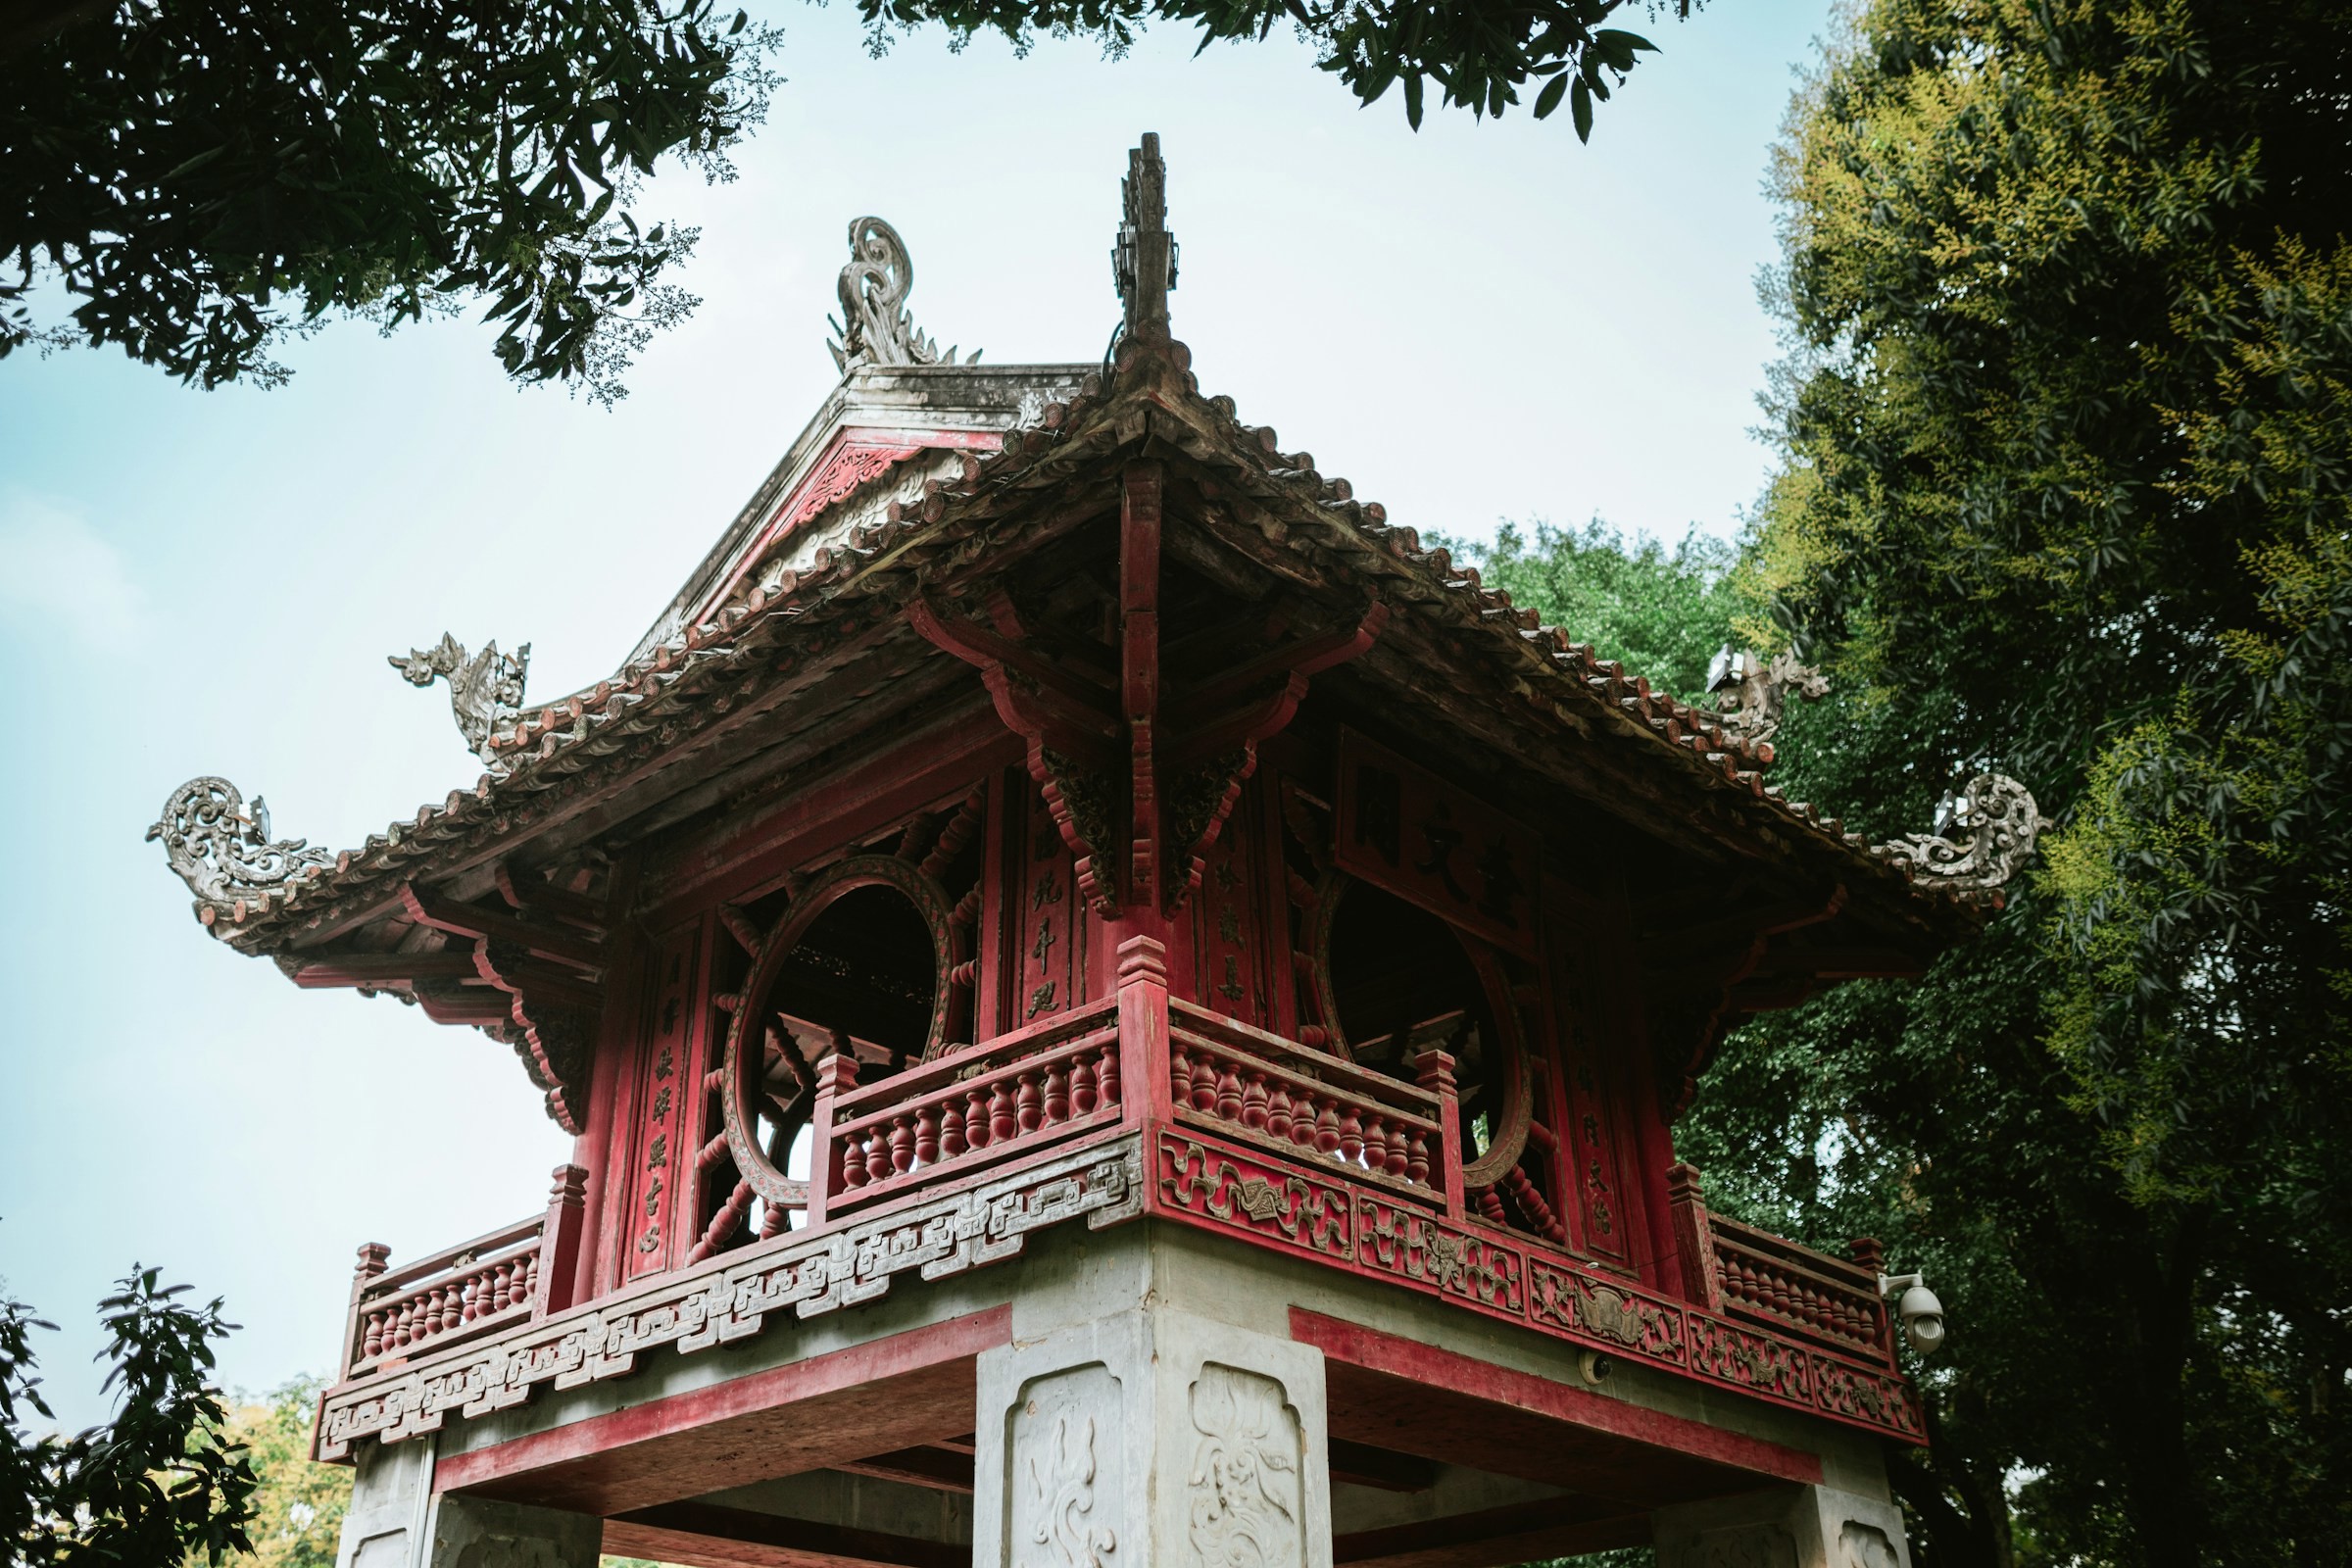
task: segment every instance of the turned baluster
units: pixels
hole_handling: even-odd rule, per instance
[[[1253,1130],[1262,1130],[1268,1121],[1268,1097],[1266,1073],[1251,1069],[1247,1075],[1244,1083],[1239,1112],[1242,1124]]]
[[[1392,1120],[1389,1125],[1389,1136],[1386,1170],[1392,1177],[1404,1177],[1408,1176],[1410,1163],[1409,1145],[1410,1134],[1403,1123]]]
[[[1341,1139],[1340,1120],[1335,1101],[1323,1099],[1314,1126],[1313,1146],[1319,1152],[1329,1155],[1339,1149]]]
[[[1363,1162],[1366,1169],[1375,1172],[1386,1173],[1388,1125],[1382,1116],[1374,1113],[1362,1116]]]
[[[1351,1164],[1360,1162],[1364,1147],[1362,1120],[1357,1109],[1351,1103],[1347,1108],[1339,1123],[1338,1131],[1339,1151],[1343,1158]]]
[[[990,1141],[987,1095],[981,1090],[968,1090],[963,1097],[963,1115],[964,1137],[967,1148],[974,1150],[985,1148]]]
[[[1192,1101],[1195,1110],[1213,1115],[1217,1108],[1219,1067],[1215,1059],[1204,1053],[1194,1058],[1192,1086]]]
[[[1430,1172],[1430,1152],[1427,1134],[1416,1127],[1410,1134],[1404,1173],[1407,1179],[1417,1185],[1428,1187]]]
[[[992,1089],[989,1105],[990,1131],[990,1143],[1001,1143],[1012,1137],[1017,1129],[1014,1111],[1014,1100],[1010,1083],[1005,1079],[1000,1078]]]
[[[1040,1074],[1035,1068],[1020,1073],[1014,1097],[1014,1115],[1019,1131],[1024,1134],[1035,1131],[1042,1123],[1043,1099],[1040,1087]]]
[[[384,1314],[380,1311],[370,1311],[367,1317],[363,1334],[362,1352],[364,1357],[373,1357],[381,1353],[383,1347]]]
[[[890,1170],[893,1175],[905,1174],[912,1168],[914,1142],[912,1120],[909,1115],[900,1114],[890,1121],[886,1148]]]
[[[1478,1192],[1475,1197],[1475,1202],[1481,1214],[1493,1224],[1499,1227],[1507,1224],[1506,1213],[1497,1191],[1493,1186]]]
[[[1043,1088],[1044,1105],[1044,1124],[1056,1125],[1069,1119],[1070,1107],[1070,1096],[1065,1062],[1059,1058],[1050,1063],[1046,1071]]]
[[[1278,1078],[1273,1084],[1266,1107],[1265,1129],[1278,1141],[1289,1141],[1291,1137],[1292,1117],[1292,1102],[1287,1086]]]
[[[862,1139],[845,1132],[837,1141],[839,1152],[840,1178],[844,1189],[855,1189],[865,1185],[868,1180]]]
[[[1097,1086],[1101,1102],[1105,1104],[1117,1104],[1121,1102],[1118,1049],[1114,1043],[1102,1048],[1098,1054]]]
[[[403,1299],[394,1310],[388,1340],[393,1349],[405,1347],[413,1341],[412,1322],[415,1303],[413,1299]]]
[[[927,1166],[936,1162],[940,1154],[940,1134],[938,1108],[927,1104],[917,1110],[914,1131],[914,1159],[919,1166]]]
[[[534,1252],[527,1256],[522,1272],[524,1283],[522,1290],[517,1293],[517,1301],[535,1300],[540,1271],[540,1253]]]
[[[1193,1065],[1190,1054],[1181,1044],[1171,1043],[1170,1057],[1170,1083],[1172,1094],[1171,1103],[1178,1107],[1189,1107],[1192,1102],[1192,1081]]]
[[[1101,1102],[1096,1078],[1096,1052],[1082,1052],[1072,1059],[1070,1069],[1070,1099],[1073,1111],[1079,1118],[1091,1114]]]
[[[460,1298],[460,1320],[464,1323],[471,1323],[481,1312],[481,1290],[489,1276],[475,1275],[467,1278],[461,1287]]]
[[[1291,1139],[1295,1146],[1309,1150],[1314,1149],[1319,1100],[1312,1090],[1300,1089],[1294,1102]]]
[[[964,1124],[964,1113],[961,1097],[951,1092],[937,1106],[940,1155],[946,1159],[952,1159],[965,1152],[968,1148]]]

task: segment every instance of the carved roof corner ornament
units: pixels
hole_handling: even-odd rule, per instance
[[[491,736],[521,710],[531,645],[523,643],[513,656],[501,654],[494,639],[477,655],[471,655],[447,632],[429,650],[414,650],[407,656],[389,655],[386,662],[414,686],[429,687],[438,676],[449,679],[453,715],[469,749],[486,762],[495,760],[490,746]]]
[[[1115,285],[1125,311],[1119,337],[1166,339],[1169,325],[1168,294],[1177,286],[1178,245],[1166,225],[1166,172],[1156,132],[1146,132],[1139,147],[1131,151],[1129,172],[1122,184],[1123,218],[1112,255]]]
[[[1715,655],[1708,671],[1707,690],[1716,697],[1718,721],[1737,738],[1752,744],[1767,743],[1782,726],[1788,698],[1792,695],[1810,701],[1820,700],[1829,690],[1829,680],[1820,671],[1798,662],[1792,653],[1784,652],[1767,662],[1753,652],[1736,652],[1727,644]]]
[[[147,830],[147,841],[163,840],[172,870],[187,884],[201,906],[226,911],[334,863],[333,852],[308,848],[306,840],[271,841],[269,811],[263,797],[255,796],[249,808],[237,788],[223,777],[202,776],[187,781],[171,795],[158,821]]]
[[[1876,849],[1905,864],[1917,882],[1962,894],[1988,894],[2005,885],[2033,854],[2042,822],[2034,799],[2022,783],[2001,774],[1986,773],[1976,775],[1939,815],[1938,834],[1913,834]],[[1964,836],[1956,840],[1937,835],[1956,832]]]
[[[955,345],[942,354],[933,339],[916,329],[904,306],[914,282],[910,258],[903,240],[887,221],[868,215],[852,220],[848,236],[853,259],[840,272],[837,287],[843,313],[841,319],[826,318],[838,340],[826,343],[839,370],[844,374],[866,366],[903,367],[958,364]],[[982,351],[974,350],[961,364],[977,365]]]

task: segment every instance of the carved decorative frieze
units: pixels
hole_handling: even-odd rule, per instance
[[[202,905],[227,910],[334,863],[333,852],[308,848],[305,840],[272,841],[267,804],[258,794],[248,808],[237,788],[223,777],[204,776],[189,780],[174,791],[145,838],[163,841],[172,870],[182,878]]]
[[[448,679],[453,716],[469,750],[486,762],[495,760],[489,740],[521,710],[531,646],[525,642],[512,656],[500,653],[495,639],[473,656],[446,631],[432,648],[387,657],[387,662],[415,687],[429,687],[437,677]]]
[[[1017,1255],[1029,1233],[1083,1216],[1095,1228],[1135,1216],[1143,1203],[1140,1147],[1133,1139],[1090,1149],[923,1201],[882,1217],[803,1239],[789,1234],[662,1279],[638,1291],[466,1348],[462,1353],[329,1391],[319,1422],[318,1457],[339,1460],[365,1436],[394,1442],[437,1430],[452,1411],[468,1418],[522,1403],[542,1385],[563,1389],[627,1374],[641,1353],[667,1346],[687,1354],[760,1334],[768,1314],[790,1308],[804,1318],[880,1298],[908,1270],[932,1280]]]
[[[1729,1322],[1682,1301],[1481,1226],[1457,1224],[1351,1184],[1311,1182],[1206,1138],[1160,1131],[1152,1211],[1265,1244],[1297,1248],[1353,1272],[1403,1284],[1572,1343],[1730,1384],[1751,1396],[1919,1443],[1925,1427],[1916,1396],[1898,1375],[1852,1365],[1806,1345]],[[1352,1250],[1340,1216],[1352,1214]]]
[[[1199,1438],[1187,1483],[1188,1540],[1195,1568],[1302,1568],[1305,1558],[1302,1438],[1298,1412],[1288,1403],[1282,1385],[1270,1377],[1211,1362],[1204,1363],[1190,1392],[1190,1416]]]
[[[1938,826],[1965,835],[1956,841],[1936,835],[1914,834],[1876,848],[1904,863],[1917,881],[1962,893],[1992,892],[2005,884],[2034,853],[2041,823],[2036,803],[2025,786],[2008,776],[1988,773],[1973,777],[1953,805],[1949,822]]]
[[[1268,1167],[1176,1135],[1162,1133],[1158,1152],[1159,1187],[1163,1200],[1172,1205],[1341,1259],[1351,1259],[1349,1198],[1344,1189]]]

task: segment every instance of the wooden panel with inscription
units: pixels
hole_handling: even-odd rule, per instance
[[[1528,958],[1540,956],[1536,895],[1542,844],[1537,833],[1401,757],[1344,729],[1339,742],[1337,860],[1340,868],[1428,909],[1475,936]]]

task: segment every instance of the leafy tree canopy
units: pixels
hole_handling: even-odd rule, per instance
[[[249,1453],[231,1435],[220,1393],[208,1383],[215,1361],[213,1346],[234,1327],[221,1320],[220,1300],[194,1309],[177,1300],[187,1287],[159,1287],[159,1271],[135,1268],[99,1307],[110,1342],[99,1357],[111,1363],[105,1386],[117,1396],[114,1421],[72,1437],[31,1433],[31,1418],[53,1416],[39,1392],[30,1331],[50,1327],[20,1302],[0,1299],[0,1561],[12,1568],[113,1568],[172,1563],[196,1556],[216,1566],[231,1553],[249,1550],[257,1480]]]
[[[245,1448],[256,1478],[247,1534],[251,1542],[251,1561],[259,1568],[334,1568],[342,1524],[351,1497],[352,1469],[321,1463],[312,1457],[313,1428],[323,1379],[298,1378],[256,1399],[243,1395],[228,1411],[223,1430],[231,1443]],[[182,1568],[206,1568],[201,1550],[190,1552]]]
[[[338,318],[357,316],[392,327],[478,303],[499,328],[496,356],[517,381],[567,381],[611,402],[633,353],[697,303],[670,279],[697,236],[635,212],[632,194],[667,159],[728,178],[726,153],[765,113],[779,32],[704,0],[25,0],[0,20],[0,358],[26,346],[109,345],[203,387],[284,379],[270,345]],[[1286,24],[1368,105],[1397,85],[1416,128],[1432,82],[1445,103],[1497,116],[1530,91],[1539,119],[1567,103],[1579,136],[1649,42],[1610,23],[1625,0],[858,0],[877,51],[896,33],[937,22],[959,43],[982,31],[1094,36],[1117,54],[1152,20],[1194,24],[1208,42],[1258,39]],[[1686,14],[1694,0],[1650,0]]]

